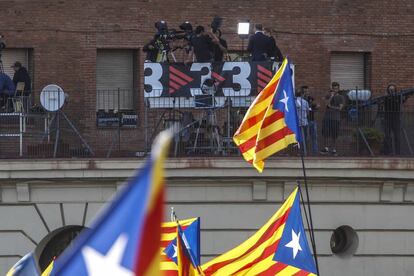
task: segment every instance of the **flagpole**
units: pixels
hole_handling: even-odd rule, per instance
[[[304,154],[303,147],[300,147],[300,144],[298,144],[300,149],[301,155],[300,153],[301,157],[302,168],[305,186],[305,190],[307,199],[307,205],[309,214],[310,230],[310,235],[312,246],[313,249],[315,262],[317,273],[319,276],[319,268],[317,255],[315,238],[314,235],[314,230],[312,216],[310,202],[309,192],[307,180],[306,169],[305,170]],[[300,190],[300,185],[299,188]]]

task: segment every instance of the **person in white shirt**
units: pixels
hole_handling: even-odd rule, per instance
[[[306,147],[307,143],[308,119],[308,114],[310,110],[309,104],[307,100],[304,99],[301,91],[300,90],[296,92],[296,102],[295,100],[296,105],[298,120],[299,127],[301,128],[302,142],[302,147],[303,145],[305,156],[307,153]]]

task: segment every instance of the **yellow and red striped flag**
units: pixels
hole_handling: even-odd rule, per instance
[[[266,224],[247,240],[240,245],[203,265],[202,269],[206,276],[249,275],[255,275],[310,276],[316,275],[317,271],[315,265],[307,240],[305,231],[303,225],[300,207],[298,188],[296,188],[276,213],[270,219]]]
[[[162,234],[161,235],[161,270],[164,276],[178,276],[177,256],[175,251],[171,257],[167,255],[166,249],[177,237],[177,222],[163,222],[161,230]],[[187,237],[198,260],[200,255],[199,250],[200,250],[199,245],[200,241],[199,236],[200,218],[197,217],[178,221],[183,231],[185,231],[191,226],[195,228],[193,232],[198,232],[198,235],[190,235]],[[177,246],[175,243],[175,247]]]
[[[233,137],[234,142],[239,148],[245,160],[252,164],[259,172],[263,172],[265,159],[277,152],[287,147],[289,144],[298,143],[300,138],[300,129],[298,126],[292,79],[292,73],[289,62],[286,58],[279,69],[271,80],[263,90],[258,95],[249,108],[241,124]]]

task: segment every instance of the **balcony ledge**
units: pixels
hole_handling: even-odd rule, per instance
[[[79,178],[84,179],[124,179],[133,175],[134,171],[145,163],[145,159],[140,158],[130,159],[46,159],[36,160],[32,159],[0,160],[0,179],[25,179],[29,180],[40,179],[60,179],[64,178],[73,179]],[[261,175],[239,157],[205,157],[203,158],[169,158],[166,163],[167,177],[172,178],[244,178],[297,178],[302,176],[301,162],[299,158],[285,157],[273,158],[267,161],[265,171]],[[310,157],[305,159],[305,164],[307,171],[307,175],[311,178],[378,179],[414,180],[414,158],[386,158]]]

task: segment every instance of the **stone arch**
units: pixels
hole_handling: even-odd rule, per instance
[[[43,272],[53,259],[57,257],[68,247],[76,236],[86,227],[78,225],[69,225],[54,230],[44,237],[40,242],[35,249],[35,255],[37,258],[40,270]]]

